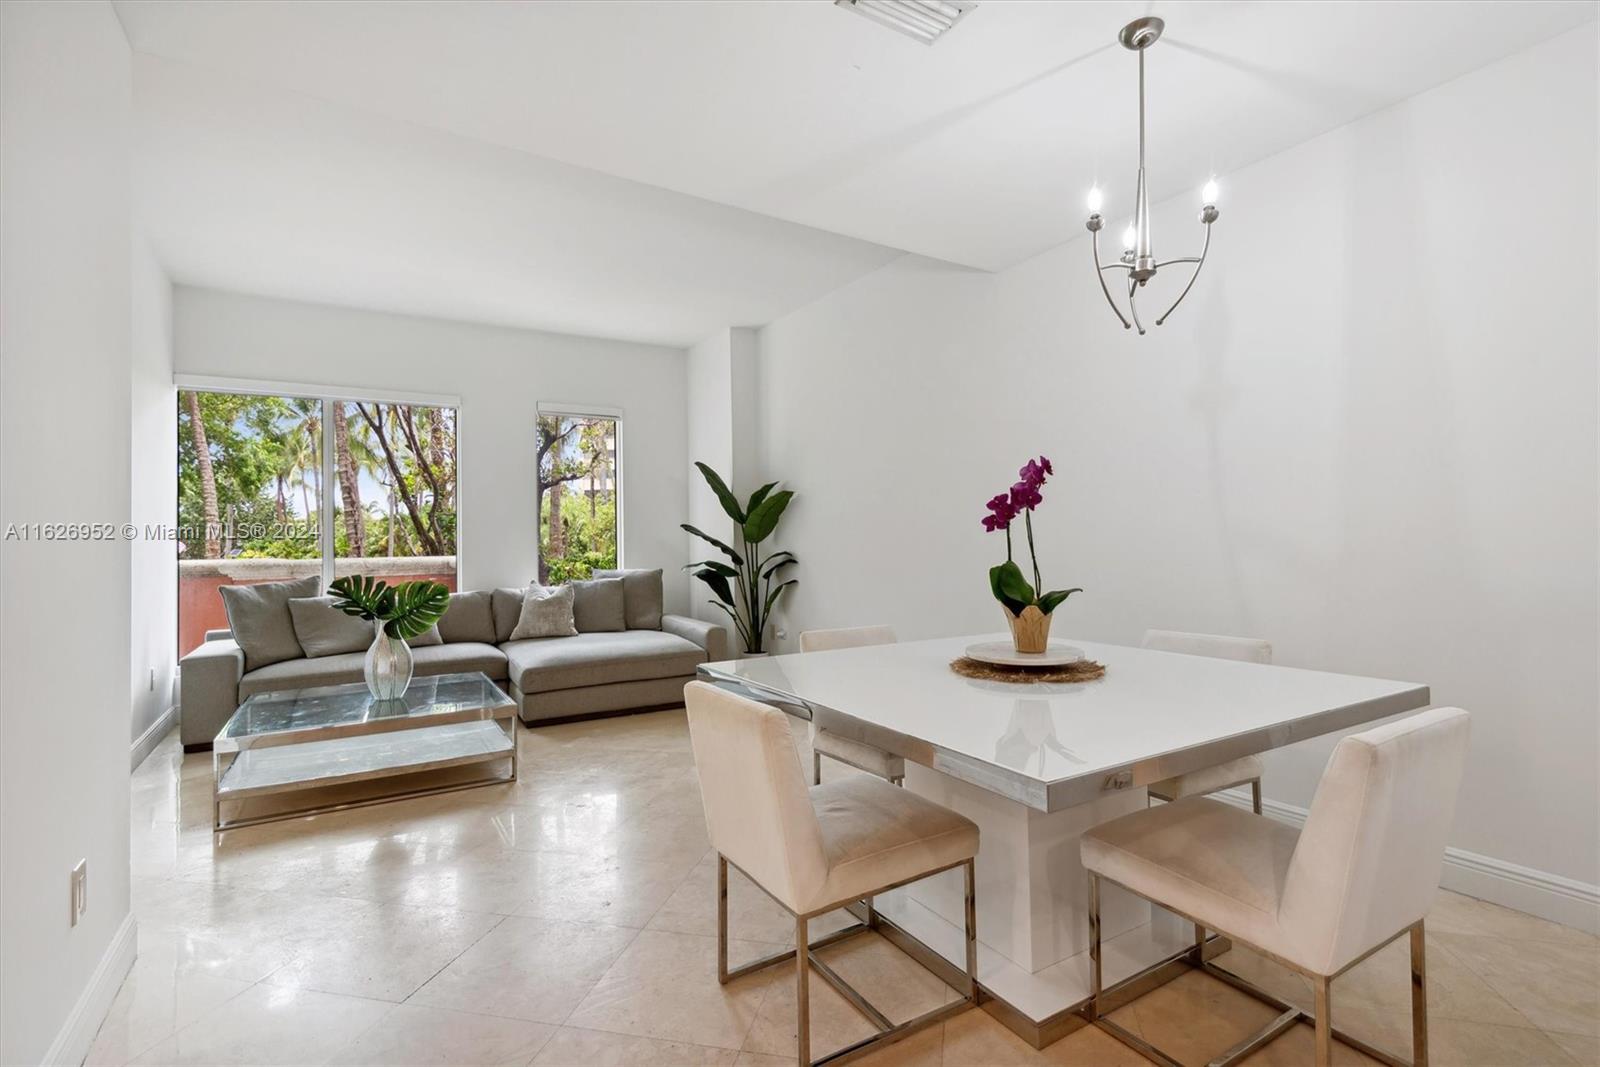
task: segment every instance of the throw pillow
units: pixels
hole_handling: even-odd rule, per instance
[[[524,599],[524,589],[502,587],[492,590],[491,606],[496,642],[503,642],[511,639],[511,634],[520,618]],[[534,580],[529,582],[530,586],[539,584]]]
[[[571,582],[574,593],[574,618],[578,632],[585,633],[622,631],[626,629],[624,582],[620,577]]]
[[[228,616],[230,631],[243,652],[246,672],[278,662],[303,657],[303,651],[296,637],[288,602],[295,598],[316,597],[321,580],[317,575],[297,580],[238,586],[222,586],[219,590]]]
[[[526,639],[575,636],[579,632],[575,629],[573,614],[574,594],[571,586],[544,587],[532,585],[525,592],[519,619],[508,640],[514,641]]]
[[[492,606],[492,593],[488,590],[452,593],[446,612],[437,625],[437,631],[444,642],[478,642],[492,644],[497,643],[497,633]],[[517,608],[520,614],[520,601]]]
[[[663,583],[663,573],[661,569],[629,569],[625,570],[599,570],[592,572],[595,578],[620,578],[623,582],[626,629],[660,630],[664,606]]]
[[[291,598],[288,603],[295,635],[306,657],[311,658],[354,652],[364,652],[375,639],[375,623],[348,615],[334,607],[334,598],[330,596],[304,597]]]
[[[406,640],[407,645],[412,648],[443,644],[443,639],[437,623],[422,633]]]

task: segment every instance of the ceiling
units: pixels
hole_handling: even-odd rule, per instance
[[[231,141],[241,159],[294,147],[305,115],[325,119],[329,159],[276,159],[272,177],[293,183],[299,166],[357,198],[357,211],[428,194],[420,175],[360,167],[362,182],[331,170],[333,159],[405,141],[416,156],[456,151],[435,132],[478,143],[428,167],[436,195],[460,199],[490,159],[504,179],[499,206],[515,209],[513,176],[568,184],[572,209],[598,171],[629,182],[597,186],[606,205],[580,215],[621,256],[633,241],[603,222],[619,204],[646,202],[669,229],[673,211],[707,215],[740,239],[722,248],[727,231],[707,240],[701,252],[734,279],[680,277],[683,293],[647,290],[657,303],[685,298],[698,285],[769,285],[763,274],[804,274],[771,291],[770,305],[796,306],[906,250],[989,271],[1004,268],[1081,234],[1083,193],[1099,180],[1114,227],[1130,208],[1135,136],[1135,58],[1113,42],[1123,22],[1152,10],[1168,19],[1167,34],[1148,56],[1151,199],[1161,200],[1219,174],[1226,206],[1228,172],[1594,18],[1595,4],[1551,2],[1031,3],[985,0],[937,45],[925,46],[822,0],[794,2],[208,2],[115,0],[134,49],[183,64],[144,64],[174,85],[139,102],[185,114],[167,120],[167,178],[183,170],[186,152],[207,160],[211,135]],[[239,107],[268,87],[289,91],[270,109],[283,128],[249,149],[199,83],[221,75]],[[505,226],[497,256],[473,262],[476,280],[494,287],[505,265],[544,256],[519,226]],[[645,330],[675,340],[699,327],[693,317]],[[483,250],[441,246],[437,256],[471,258]],[[734,322],[766,322],[754,300]],[[567,299],[582,302],[589,276],[578,276]],[[469,211],[470,202],[421,212]]]

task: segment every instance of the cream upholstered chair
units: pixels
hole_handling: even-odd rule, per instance
[[[1262,785],[1263,763],[1260,755],[1251,755],[1151,783],[1146,790],[1151,797],[1170,802],[1190,796],[1202,795],[1246,784],[1251,786],[1253,811],[1259,815],[1262,811]],[[1141,645],[1149,649],[1267,664],[1272,662],[1272,645],[1265,640],[1152,629],[1145,632]]]
[[[905,765],[903,758],[851,739],[817,728],[813,722],[810,734],[813,757],[813,784],[821,783],[821,759],[824,755],[897,784],[903,784]],[[896,642],[896,635],[891,627],[884,625],[805,631],[799,635],[799,648],[802,653],[871,646]]]
[[[810,1065],[808,978],[812,968],[875,1026],[879,1033],[829,1057],[896,1040],[977,1003],[974,862],[980,833],[973,822],[913,793],[862,774],[808,788],[784,712],[705,683],[693,682],[685,686],[685,700],[710,841],[718,856],[718,976],[721,983],[792,958],[796,961],[799,1064]],[[812,952],[871,928],[859,923],[811,944],[807,920],[899,886],[958,866],[964,869],[967,997],[898,1025],[892,1023]],[[795,917],[795,949],[733,969],[728,968],[727,869],[731,863]]]
[[[1211,1063],[1215,1067],[1240,1061],[1307,1016],[1302,1011],[1201,958],[1206,928],[1232,938],[1308,978],[1314,988],[1315,1064],[1329,1067],[1334,1037],[1383,1062],[1404,1067],[1404,1061],[1333,1029],[1329,1007],[1331,980],[1405,933],[1410,937],[1414,1063],[1423,1067],[1427,1061],[1424,917],[1435,895],[1467,749],[1469,714],[1459,708],[1434,709],[1340,740],[1330,757],[1302,831],[1207,798],[1188,798],[1121,817],[1086,832],[1081,839],[1082,861],[1089,872],[1092,998],[1087,1014],[1103,1028],[1158,1063],[1173,1064],[1172,1059],[1102,1015],[1114,1005],[1101,987],[1099,897],[1102,881],[1116,884],[1196,923],[1197,941],[1189,961],[1276,1007],[1282,1014],[1264,1029]]]

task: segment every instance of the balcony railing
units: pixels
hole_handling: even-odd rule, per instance
[[[313,559],[236,558],[232,559],[179,560],[179,657],[203,643],[207,630],[228,628],[226,612],[218,590],[222,585],[246,585],[316,576],[322,574],[322,560]],[[361,557],[336,559],[334,566],[335,577],[360,574],[381,578],[391,584],[413,580],[433,580],[456,591],[456,556],[418,557]]]

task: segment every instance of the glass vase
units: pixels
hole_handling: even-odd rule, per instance
[[[411,649],[403,639],[390,636],[384,631],[384,621],[375,621],[375,639],[367,651],[364,662],[364,680],[374,698],[379,701],[398,700],[406,691],[413,676],[413,663]]]

